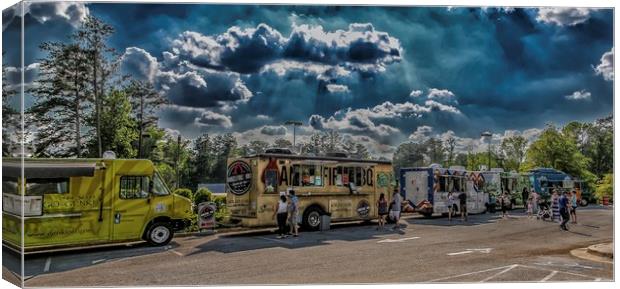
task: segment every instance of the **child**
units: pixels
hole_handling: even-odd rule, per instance
[[[527,200],[527,209],[528,219],[534,218],[533,217],[533,197],[530,195]]]

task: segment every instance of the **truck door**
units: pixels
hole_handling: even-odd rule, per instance
[[[411,201],[416,205],[423,201],[428,199],[429,190],[428,183],[428,176],[429,176],[427,171],[409,171],[405,173],[405,198]]]
[[[142,230],[150,213],[151,206],[149,196],[151,182],[149,176],[115,176],[115,188],[114,193],[115,195],[113,207],[113,240],[122,240],[139,239],[143,233]]]

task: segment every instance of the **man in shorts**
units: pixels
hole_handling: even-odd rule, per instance
[[[292,237],[298,237],[298,202],[299,202],[294,190],[289,190],[289,196],[290,200],[289,209],[289,222],[290,230],[289,234],[294,236]]]
[[[468,220],[467,205],[467,197],[465,192],[463,192],[458,196],[460,205],[459,207],[461,214],[461,221],[466,221]]]

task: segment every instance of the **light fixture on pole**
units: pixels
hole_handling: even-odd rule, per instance
[[[285,122],[285,125],[292,125],[293,127],[293,148],[296,149],[296,127],[299,126],[303,125],[304,124],[300,121],[296,121],[290,120]]]
[[[481,133],[481,137],[488,137],[489,142],[488,145],[488,166],[487,170],[490,170],[491,168],[491,144],[492,138],[491,140],[492,134],[488,131],[484,131],[486,132]]]

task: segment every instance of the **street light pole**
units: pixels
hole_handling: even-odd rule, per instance
[[[488,137],[489,142],[488,145],[488,166],[487,170],[491,171],[490,170],[491,164],[491,140],[492,134],[489,132],[487,131],[480,134],[482,135],[480,136],[484,137]]]
[[[300,126],[304,124],[303,123],[299,121],[296,121],[290,120],[285,122],[285,125],[292,125],[293,127],[293,148],[296,149],[296,126]]]

